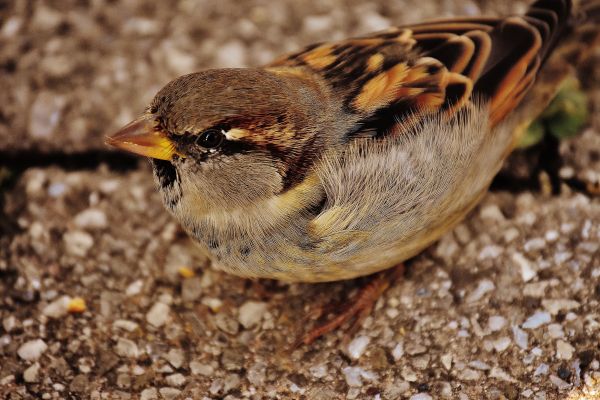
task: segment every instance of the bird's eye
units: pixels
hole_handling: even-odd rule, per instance
[[[196,140],[196,144],[209,149],[215,148],[219,146],[223,142],[224,138],[224,134],[220,130],[214,129],[209,129],[200,134]]]

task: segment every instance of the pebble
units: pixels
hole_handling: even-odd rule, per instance
[[[71,301],[71,297],[66,295],[60,297],[47,305],[43,308],[42,313],[46,316],[52,318],[60,318],[64,316],[68,313],[68,308]]]
[[[102,210],[94,208],[90,208],[81,212],[75,216],[74,221],[75,225],[83,229],[102,229],[108,227],[108,220],[106,214]]]
[[[267,310],[267,304],[263,302],[247,301],[239,308],[238,319],[239,323],[246,329],[250,329],[256,326],[260,323],[264,316]]]
[[[128,296],[135,296],[141,293],[141,292],[143,288],[143,281],[141,280],[136,280],[127,286],[125,293]]]
[[[164,400],[173,400],[178,399],[181,393],[181,390],[175,388],[169,387],[164,387],[159,389],[160,394]]]
[[[184,385],[186,381],[186,378],[180,373],[176,373],[174,374],[168,375],[165,380],[167,384],[171,386],[180,387]]]
[[[137,344],[133,341],[129,339],[123,338],[119,338],[115,347],[115,353],[122,357],[131,358],[136,359],[139,355],[139,350]]]
[[[561,311],[567,311],[575,309],[580,307],[580,303],[574,300],[566,299],[542,299],[542,305],[549,313],[553,315],[557,315]]]
[[[467,302],[475,302],[479,300],[487,293],[492,291],[496,288],[494,284],[491,280],[485,279],[480,281],[477,287],[466,299]]]
[[[348,355],[353,359],[357,360],[362,356],[370,342],[370,338],[366,336],[359,336],[354,339],[349,343],[348,348]]]
[[[215,57],[215,66],[231,68],[236,67],[245,67],[247,64],[247,54],[246,47],[240,40],[231,40],[218,47]]]
[[[172,349],[167,353],[166,357],[167,361],[175,368],[178,369],[182,366],[185,361],[185,356],[182,349]]]
[[[258,362],[252,365],[248,370],[247,374],[247,378],[250,383],[258,388],[262,387],[266,379],[266,364]],[[310,371],[315,377],[314,368],[316,367],[311,367]],[[325,366],[325,374],[327,370]],[[318,378],[319,376],[315,376]]]
[[[27,342],[20,346],[17,352],[20,358],[27,361],[34,361],[40,358],[41,355],[46,351],[48,347],[46,343],[41,339],[32,340]]]
[[[491,368],[488,364],[479,360],[473,360],[475,361],[471,361],[468,365],[471,367],[475,369],[486,371],[486,370],[490,370]]]
[[[163,326],[169,319],[170,315],[170,306],[161,302],[157,302],[151,308],[146,315],[146,321],[153,326],[157,328]]]
[[[551,375],[549,379],[559,390],[565,390],[570,389],[572,385],[559,378],[558,376],[552,375]]]
[[[71,231],[63,234],[63,240],[65,244],[65,249],[67,253],[73,256],[85,257],[94,244],[94,240],[91,235],[83,231]]]
[[[223,390],[226,394],[227,393],[238,388],[240,385],[241,381],[239,375],[235,374],[231,374],[227,376],[226,376],[223,382]]]
[[[481,378],[481,374],[479,371],[469,368],[465,368],[465,369],[459,372],[458,374],[458,378],[462,380],[466,380],[471,381],[480,380]]]
[[[40,364],[36,362],[28,368],[23,372],[23,378],[25,382],[31,383],[38,382],[39,380],[39,376]]]
[[[426,393],[419,393],[410,397],[410,400],[433,400],[432,396]]]
[[[452,362],[453,356],[450,354],[446,353],[440,357],[440,360],[442,364],[446,370],[450,370],[452,366]]]
[[[347,384],[351,387],[361,387],[363,384],[363,379],[367,381],[373,381],[377,380],[378,376],[374,373],[370,371],[365,370],[360,367],[353,367],[349,366],[343,368],[342,372],[345,378]]]
[[[319,365],[312,366],[309,368],[309,372],[310,372],[312,376],[318,379],[326,377],[328,372],[328,369],[326,364],[317,364]]]
[[[543,363],[539,365],[534,372],[534,376],[547,375],[549,372],[549,365],[545,363]]]
[[[142,391],[140,396],[140,400],[158,400],[158,393],[156,389],[156,388],[151,387],[153,388],[147,388]]]
[[[505,318],[501,316],[491,316],[488,321],[488,329],[492,332],[496,332],[500,330],[505,326],[507,322]]]
[[[525,258],[521,253],[515,252],[512,256],[513,261],[519,268],[521,275],[521,277],[524,282],[528,282],[537,276],[537,273],[533,267],[530,261]]]
[[[214,372],[214,368],[209,364],[207,364],[201,363],[197,361],[193,361],[189,363],[192,374],[196,375],[211,376],[212,376]]]
[[[511,342],[512,342],[510,338],[506,336],[503,336],[493,341],[493,346],[495,350],[499,353],[505,350],[510,346]],[[525,349],[526,347],[528,345],[525,345]]]
[[[496,222],[501,222],[505,221],[505,216],[497,205],[491,204],[492,205],[487,205],[482,208],[481,209],[479,214],[480,218]]]
[[[113,323],[113,328],[121,329],[125,330],[129,332],[132,332],[138,329],[139,325],[136,322],[128,320],[118,319],[120,320],[115,320]]]
[[[550,313],[546,312],[539,311],[530,316],[522,325],[522,328],[527,329],[535,329],[551,322],[551,317]]]
[[[215,324],[220,330],[224,332],[232,335],[236,335],[239,331],[239,322],[224,313],[220,313],[215,316]]]
[[[570,360],[573,356],[575,349],[572,345],[567,342],[562,340],[558,340],[556,346],[556,357],[560,359],[566,360]]]
[[[6,332],[9,333],[21,325],[20,321],[15,318],[14,316],[10,315],[3,319],[2,324],[3,327]]]
[[[517,383],[516,379],[511,376],[505,371],[502,368],[498,367],[494,367],[489,371],[489,376],[490,378],[494,378],[513,383]]]
[[[529,253],[532,252],[544,249],[546,246],[546,242],[544,239],[540,238],[534,238],[527,241],[524,245],[524,250]]]
[[[42,91],[38,95],[32,105],[29,120],[29,133],[33,138],[40,139],[48,139],[54,132],[60,121],[63,108],[67,100],[63,97],[46,91]]]
[[[549,324],[547,328],[549,336],[553,339],[557,339],[562,338],[564,337],[564,333],[562,325],[555,323],[551,324]]]
[[[201,296],[203,289],[201,283],[201,278],[196,276],[183,280],[182,285],[182,294],[181,294],[183,302],[193,302],[197,300]]]
[[[398,361],[403,357],[404,353],[404,349],[402,341],[396,344],[396,345],[392,351],[392,357],[393,357],[395,361]]]

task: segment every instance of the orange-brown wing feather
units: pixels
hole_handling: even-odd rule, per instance
[[[391,131],[394,126],[411,116],[441,111],[452,114],[473,99],[482,99],[489,102],[491,124],[495,125],[504,119],[520,102],[533,82],[540,67],[557,40],[570,14],[570,0],[540,0],[534,3],[526,15],[520,17],[496,18],[459,18],[433,21],[397,28],[360,38],[311,46],[297,53],[282,58],[270,65],[281,67],[304,67],[324,77],[343,101],[347,112],[357,115],[359,122],[357,132],[352,133],[383,135]]]

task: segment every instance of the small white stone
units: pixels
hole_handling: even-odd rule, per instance
[[[491,332],[496,332],[500,330],[505,326],[507,322],[505,318],[501,316],[491,316],[488,321],[488,327]]]
[[[557,315],[561,311],[567,311],[578,308],[580,305],[580,303],[574,300],[566,299],[542,299],[542,306],[549,312],[553,315]]]
[[[267,310],[267,304],[263,302],[247,301],[239,309],[238,320],[241,325],[246,329],[250,329],[254,327],[260,323],[264,316]]]
[[[486,371],[486,370],[490,370],[491,368],[488,364],[479,360],[473,360],[475,361],[471,361],[468,365],[473,368]]]
[[[122,357],[131,358],[135,359],[139,356],[139,352],[137,344],[133,341],[129,339],[123,338],[119,338],[115,347],[115,351],[118,355]]]
[[[169,387],[164,387],[159,389],[160,394],[164,400],[173,400],[178,399],[181,393],[181,390],[175,388]]]
[[[516,326],[512,326],[513,336],[514,334],[514,339],[516,343],[520,348],[524,350],[528,348],[528,334],[517,326],[515,325]]]
[[[65,296],[60,297],[52,302],[45,306],[42,312],[45,316],[52,318],[59,318],[65,316],[68,312],[68,308],[69,304],[72,299],[70,296]]]
[[[522,324],[522,328],[527,329],[535,329],[551,322],[551,315],[547,312],[541,312],[541,311],[533,314]]]
[[[48,140],[54,132],[60,121],[62,112],[66,102],[66,98],[50,92],[40,92],[31,107],[29,123],[29,134],[34,138]]]
[[[410,397],[410,400],[433,400],[433,399],[429,394],[425,393],[419,393]]]
[[[326,364],[317,364],[319,365],[311,366],[309,369],[310,374],[317,379],[324,378],[326,375],[327,377],[328,369]]]
[[[547,375],[549,371],[549,365],[545,363],[543,363],[539,365],[534,372],[534,377],[536,376],[543,375]]]
[[[537,276],[537,273],[530,262],[519,252],[515,252],[512,256],[513,262],[519,267],[522,279],[525,283]]]
[[[565,390],[570,389],[572,385],[559,378],[558,376],[552,375],[550,377],[550,381],[560,390]]]
[[[562,325],[555,323],[551,324],[549,324],[547,328],[548,329],[548,333],[551,338],[556,339],[562,338],[565,336],[563,330]]]
[[[361,387],[363,384],[362,380],[373,381],[378,378],[377,374],[370,371],[367,371],[359,367],[351,367],[349,366],[342,369],[346,382],[350,387]]]
[[[151,387],[153,388],[147,388],[142,391],[140,396],[140,400],[158,400],[158,393],[156,389],[156,388]]]
[[[19,357],[27,361],[35,361],[47,350],[48,346],[43,340],[39,339],[35,339],[27,342],[20,346],[17,352]]]
[[[466,368],[458,373],[458,378],[462,380],[473,381],[477,381],[481,379],[481,373],[478,371],[470,368]]]
[[[482,219],[497,222],[501,222],[505,221],[505,216],[497,205],[492,204],[484,207],[480,210],[480,216]]]
[[[366,349],[370,341],[370,338],[366,336],[359,336],[354,339],[349,343],[348,348],[348,354],[351,358],[356,360],[360,358]]]
[[[446,370],[450,370],[452,366],[452,362],[453,358],[452,354],[446,353],[440,357],[440,360],[442,364]]]
[[[39,374],[40,364],[36,362],[28,368],[23,372],[23,378],[26,382],[31,383],[38,382],[39,380]]]
[[[186,377],[179,373],[175,373],[175,374],[168,375],[165,380],[168,385],[176,387],[180,387],[184,385],[186,381]]]
[[[94,240],[91,235],[83,231],[71,231],[63,234],[63,240],[65,244],[65,249],[68,254],[75,256],[81,257],[85,257],[94,244]]]
[[[562,340],[558,340],[557,343],[557,347],[556,354],[557,358],[565,360],[570,360],[573,356],[574,351],[575,353],[575,348],[567,342]]]
[[[102,210],[94,208],[90,208],[81,212],[75,216],[74,221],[75,225],[81,228],[86,229],[102,229],[108,227],[108,220],[106,214]]]
[[[557,240],[559,238],[559,234],[558,231],[554,230],[550,230],[545,233],[545,240],[549,242],[553,242]]]
[[[495,350],[499,353],[507,349],[510,345],[512,341],[509,337],[503,336],[493,341],[493,345]]]
[[[140,294],[142,290],[143,286],[143,281],[141,280],[137,280],[128,285],[125,292],[127,296],[134,296]]]
[[[396,362],[397,361],[399,360],[403,357],[404,353],[404,349],[402,341],[396,344],[396,345],[392,351],[392,356]]]
[[[516,383],[516,379],[511,376],[505,371],[502,368],[498,367],[493,367],[489,373],[489,377],[492,378],[498,379],[509,382]]]
[[[182,350],[180,349],[171,349],[167,354],[166,358],[169,363],[175,368],[178,369],[182,366],[185,361],[185,356]]]
[[[215,65],[225,67],[245,67],[247,64],[247,49],[241,41],[237,40],[231,40],[218,47],[215,57]]]
[[[152,307],[146,315],[146,319],[148,323],[157,328],[163,326],[169,319],[170,315],[170,306],[160,302],[156,302]]]
[[[115,320],[113,323],[113,328],[118,329],[122,329],[131,332],[135,331],[139,326],[136,322],[128,320],[118,319],[120,320]]]
[[[196,375],[211,376],[214,374],[214,368],[209,364],[204,364],[197,361],[194,361],[190,362],[190,369],[192,373],[192,374]]]
[[[484,247],[483,247],[478,256],[478,260],[494,259],[498,257],[502,254],[503,250],[503,248],[499,246],[495,245],[488,245]]]
[[[481,299],[486,293],[490,292],[495,289],[495,285],[491,280],[487,279],[482,279],[479,283],[477,287],[466,299],[467,302],[475,302]]]
[[[527,252],[531,252],[541,250],[545,248],[546,246],[546,242],[544,239],[540,238],[535,238],[528,241],[524,244],[524,250]]]

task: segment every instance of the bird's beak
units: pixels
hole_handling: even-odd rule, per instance
[[[122,128],[111,136],[106,137],[105,143],[114,147],[140,155],[152,158],[164,160],[171,160],[173,155],[177,154],[174,143],[161,131],[157,127],[154,118],[150,115],[145,115],[133,121]]]

